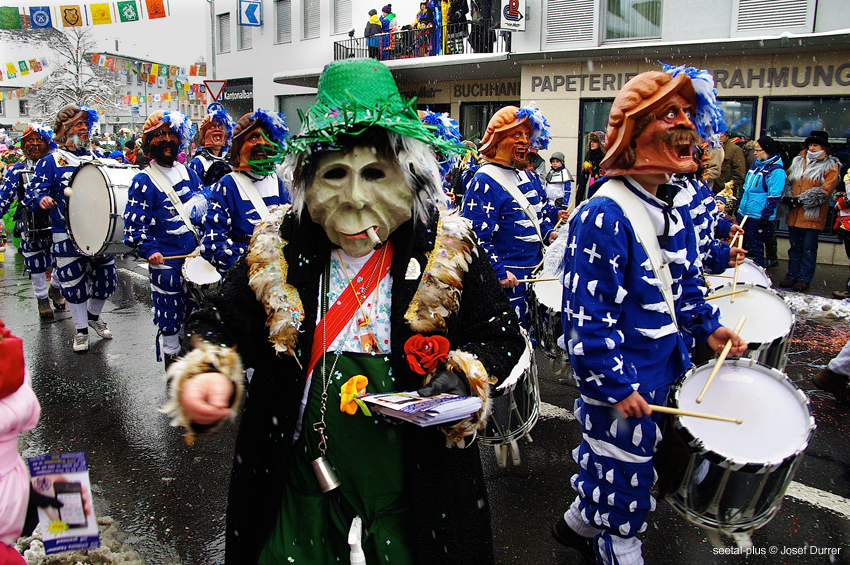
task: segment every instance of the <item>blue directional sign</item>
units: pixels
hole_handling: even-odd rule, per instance
[[[239,0],[239,25],[260,27],[262,24],[262,4],[260,0]]]

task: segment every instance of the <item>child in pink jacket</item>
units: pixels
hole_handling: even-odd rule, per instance
[[[3,510],[0,514],[0,565],[22,564],[26,563],[12,546],[21,535],[25,522],[30,496],[30,479],[27,467],[18,452],[18,433],[34,428],[40,416],[40,406],[31,386],[31,380],[24,368],[22,340],[12,334],[0,320],[0,506]]]

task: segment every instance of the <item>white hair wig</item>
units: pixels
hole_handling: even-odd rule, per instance
[[[446,209],[448,205],[448,197],[442,187],[439,164],[430,146],[419,140],[386,130],[392,150],[397,158],[407,184],[414,193],[414,219],[423,223],[427,221],[434,208]],[[304,209],[308,178],[304,175],[294,174],[309,164],[312,159],[316,159],[323,153],[335,150],[331,147],[326,149],[312,145],[307,151],[291,153],[287,156],[280,171],[282,178],[290,183],[290,193],[294,214],[299,218]]]

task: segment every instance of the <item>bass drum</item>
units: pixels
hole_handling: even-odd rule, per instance
[[[69,183],[70,194],[66,196],[66,221],[70,238],[82,255],[89,256],[129,252],[133,249],[123,243],[124,220],[123,215],[128,199],[128,191],[132,179],[140,170],[135,166],[94,162],[81,164],[74,172]]]

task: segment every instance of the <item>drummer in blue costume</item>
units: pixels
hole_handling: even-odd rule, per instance
[[[533,103],[525,107],[506,106],[498,111],[490,120],[479,151],[487,162],[477,168],[464,196],[462,215],[472,221],[474,232],[489,257],[500,283],[507,294],[524,328],[529,329],[531,319],[527,314],[527,285],[518,281],[532,276],[532,272],[543,259],[543,246],[558,237],[553,225],[558,217],[558,209],[550,204],[538,176],[528,172],[528,147],[548,148],[548,123]]]
[[[199,127],[199,143],[201,148],[190,161],[188,167],[196,173],[206,187],[211,187],[232,169],[226,158],[235,124],[224,108],[222,107],[214,110],[205,116]]]
[[[247,113],[241,117],[234,128],[232,146],[227,158],[234,170],[221,179],[212,190],[201,250],[201,254],[223,275],[246,249],[255,227],[268,216],[269,207],[289,203],[289,194],[283,182],[275,172],[272,155],[280,153],[285,147],[288,130],[281,114],[260,109],[252,113]]]
[[[35,239],[25,237],[21,242],[21,251],[25,267],[29,274],[34,292],[38,302],[39,315],[43,318],[54,318],[54,312],[50,305],[51,298],[56,310],[64,310],[66,306],[65,300],[61,295],[60,286],[58,277],[52,276],[48,285],[46,272],[52,263],[50,248],[52,241],[51,233],[47,233],[47,237]],[[34,170],[37,162],[58,147],[53,140],[53,129],[38,123],[31,123],[25,128],[21,136],[20,141],[25,160],[15,164],[6,171],[0,194],[0,216],[6,214],[14,201],[19,198],[19,188],[26,177],[21,175],[22,170]],[[49,213],[39,209],[35,214],[42,215],[49,226]],[[22,213],[17,211],[16,217]],[[19,206],[24,207],[20,201]]]
[[[65,191],[76,168],[82,164],[103,156],[90,148],[89,133],[93,125],[98,119],[96,110],[88,107],[69,104],[59,110],[54,126],[54,141],[62,146],[37,162],[33,179],[25,195],[24,204],[33,210],[50,210],[53,239],[51,250],[56,262],[56,272],[62,288],[62,295],[68,302],[76,331],[72,347],[74,352],[83,353],[89,350],[89,326],[102,338],[112,340],[113,334],[100,315],[107,299],[116,289],[116,275],[114,258],[110,255],[88,257],[80,254],[69,238],[66,222],[66,202]]]
[[[142,134],[142,149],[151,160],[149,165],[132,179],[124,215],[124,243],[136,248],[138,255],[148,261],[153,304],[154,324],[158,327],[156,359],[160,360],[159,337],[161,338],[166,370],[180,351],[179,334],[183,328],[184,321],[195,305],[184,281],[181,269],[185,256],[197,248],[200,230],[207,207],[203,184],[194,171],[176,161],[177,154],[189,145],[193,133],[191,121],[181,112],[156,110],[145,122]]]
[[[581,395],[576,402],[575,415],[581,424],[583,440],[572,454],[580,469],[570,482],[579,495],[552,530],[557,541],[580,551],[590,562],[624,565],[642,565],[641,543],[636,536],[646,528],[647,513],[655,507],[653,458],[664,424],[648,404],[665,404],[668,391],[691,365],[683,333],[688,334],[717,352],[731,339],[731,355],[739,355],[747,346],[731,329],[721,326],[712,308],[705,302],[698,271],[695,232],[678,186],[666,184],[672,174],[691,172],[697,168],[692,156],[697,137],[691,115],[701,113],[689,74],[673,68],[671,74],[655,71],[643,73],[629,81],[614,101],[608,124],[608,149],[602,164],[611,178],[593,184],[597,194],[579,208],[571,218],[565,256],[564,335],[569,337],[570,360]]]

